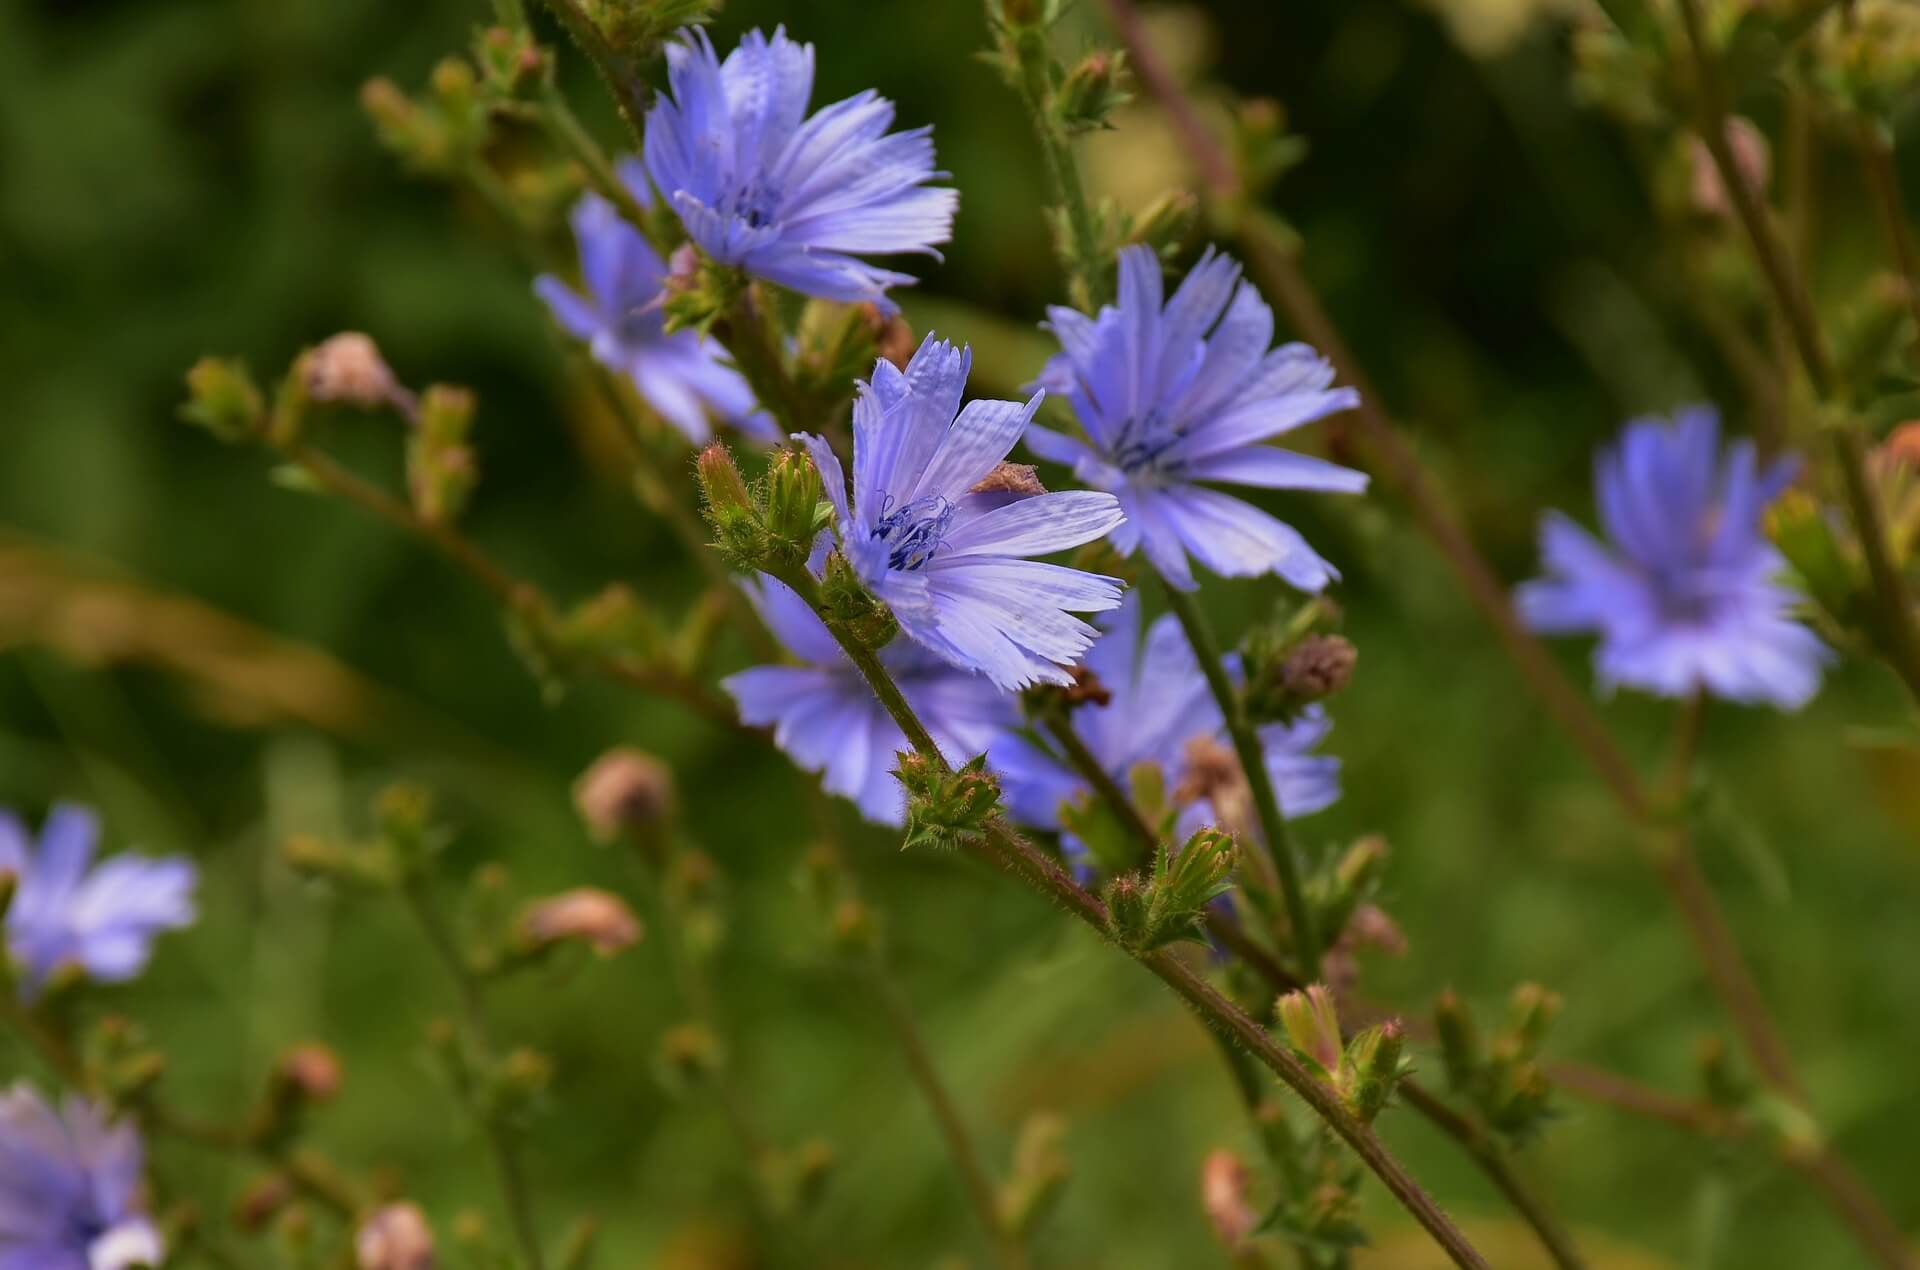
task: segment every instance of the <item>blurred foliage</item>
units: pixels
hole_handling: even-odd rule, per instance
[[[453,0],[8,0],[0,6],[0,368],[6,396],[0,513],[0,801],[36,810],[58,794],[97,801],[118,841],[194,854],[206,868],[203,925],[167,944],[137,998],[182,1104],[216,1110],[256,1083],[286,1043],[322,1038],[343,1055],[347,1083],[316,1129],[339,1160],[391,1168],[441,1225],[492,1191],[483,1160],[424,1060],[424,1020],[449,1008],[451,987],[387,906],[336,903],[291,875],[276,847],[288,833],[348,834],[372,790],[399,774],[435,786],[462,829],[449,868],[500,859],[526,890],[630,884],[618,854],[592,846],[570,810],[568,783],[604,747],[632,742],[672,759],[688,824],[733,886],[730,940],[716,964],[740,1076],[773,1138],[831,1137],[839,1166],[788,1263],[918,1267],[978,1244],[954,1178],[887,1036],[810,947],[792,876],[807,842],[799,777],[769,752],[662,703],[587,684],[551,706],[515,659],[488,599],[382,524],[267,482],[252,456],[171,424],[183,369],[207,351],[240,355],[264,374],[337,329],[369,330],[405,381],[471,384],[482,471],[467,523],[506,564],[571,600],[621,579],[666,612],[685,608],[699,581],[661,526],[628,498],[509,246],[482,206],[395,170],[357,101],[370,75],[418,85],[484,14]],[[1625,414],[1701,395],[1739,400],[1660,241],[1658,212],[1627,138],[1572,99],[1569,33],[1518,1],[1213,0],[1156,23],[1184,66],[1283,106],[1310,151],[1276,193],[1337,319],[1508,578],[1526,575],[1541,506],[1585,507],[1588,455]],[[1517,683],[1431,553],[1385,500],[1289,509],[1340,568],[1359,673],[1334,710],[1347,797],[1302,828],[1314,844],[1379,831],[1395,848],[1384,897],[1412,951],[1366,967],[1372,994],[1416,1014],[1445,986],[1490,1009],[1524,976],[1565,998],[1550,1050],[1691,1091],[1693,1042],[1718,1018],[1688,948],[1616,813]],[[897,849],[838,810],[934,1047],[998,1170],[1031,1112],[1061,1112],[1073,1176],[1038,1244],[1048,1266],[1192,1266],[1214,1256],[1198,1194],[1201,1160],[1247,1136],[1211,1045],[1152,982],[1041,905],[946,856]],[[1910,790],[1836,738],[1901,719],[1898,689],[1877,667],[1851,667],[1803,719],[1729,710],[1708,720],[1707,765],[1791,879],[1790,902],[1747,852],[1709,843],[1708,861],[1834,1134],[1911,1230],[1920,1220],[1909,1157],[1920,1118],[1916,847],[1875,804],[1872,781]],[[561,1076],[533,1135],[534,1185],[551,1232],[588,1209],[603,1217],[602,1265],[757,1265],[751,1179],[708,1103],[671,1098],[649,1075],[660,1033],[678,1020],[660,949],[652,944],[505,993],[502,1031],[546,1048]],[[778,21],[820,46],[818,101],[876,85],[912,124],[929,120],[963,199],[955,243],[906,307],[979,346],[978,392],[1024,383],[1046,350],[1029,326],[1059,287],[1039,209],[1043,177],[1026,120],[974,51],[987,39],[975,0],[733,0],[719,31]],[[1860,1256],[1791,1175],[1655,1125],[1577,1102],[1521,1160],[1605,1266],[1850,1267]],[[1423,1123],[1390,1109],[1382,1132],[1506,1267],[1534,1255],[1480,1175]],[[1182,154],[1149,104],[1133,101],[1088,145],[1095,181],[1134,210],[1185,177]],[[1880,258],[1873,218],[1839,158],[1820,220],[1819,289],[1846,293]],[[327,441],[382,480],[401,478],[393,424],[342,416]],[[214,1197],[238,1196],[246,1168],[169,1144],[160,1163]],[[1366,1187],[1379,1267],[1428,1264],[1377,1187]],[[1654,703],[1623,697],[1606,709],[1649,763],[1670,720]],[[1272,607],[1277,582],[1213,587],[1217,620],[1234,631]],[[560,70],[591,128],[618,137],[613,109],[569,47]],[[1065,38],[1091,43],[1097,7],[1081,5]]]

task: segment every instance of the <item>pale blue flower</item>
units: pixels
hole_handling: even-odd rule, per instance
[[[161,1264],[164,1252],[158,1231],[136,1206],[142,1167],[142,1144],[131,1122],[111,1123],[108,1110],[74,1096],[56,1110],[23,1081],[0,1095],[0,1270],[120,1270]]]
[[[192,862],[180,857],[156,859],[129,855],[115,856],[90,869],[100,827],[94,813],[76,806],[56,806],[46,819],[36,848],[26,826],[12,815],[0,813],[0,871],[16,877],[16,891],[5,921],[5,947],[22,969],[22,990],[32,994],[59,968],[72,963],[100,982],[126,981],[138,975],[148,963],[152,941],[161,931],[189,926],[195,917],[192,896],[197,874]]]
[[[588,344],[593,358],[609,369],[630,379],[640,396],[694,445],[704,444],[711,437],[710,415],[764,442],[777,439],[778,431],[770,417],[760,410],[751,389],[720,344],[689,330],[666,333],[662,305],[666,267],[646,238],[605,199],[589,191],[577,202],[570,220],[580,258],[584,297],[550,273],[537,277],[534,288],[563,329]],[[640,205],[651,204],[651,190],[640,162],[628,158],[619,165],[619,178]]]
[[[1103,611],[1119,604],[1120,584],[1111,578],[1025,558],[1082,545],[1111,531],[1123,518],[1111,494],[1075,491],[1024,495],[975,489],[1002,461],[1030,422],[1040,397],[1024,402],[977,400],[960,407],[972,354],[929,335],[903,372],[885,360],[877,361],[871,381],[860,384],[853,412],[854,476],[851,507],[841,463],[824,438],[802,434],[836,510],[840,549],[865,584],[890,607],[905,634],[955,665],[982,672],[1005,690],[1018,690],[1036,682],[1070,682],[1066,670],[1092,642],[1096,630],[1070,613]]]
[[[812,608],[783,582],[764,576],[744,585],[770,630],[802,664],[757,666],[730,676],[721,684],[737,702],[743,723],[773,727],[775,744],[804,770],[821,773],[826,790],[854,801],[868,821],[895,826],[904,823],[904,793],[894,774],[898,755],[912,748]],[[881,650],[880,659],[950,762],[957,765],[982,751],[1014,715],[1012,699],[975,674],[957,668],[902,637]]]
[[[1604,544],[1556,511],[1542,522],[1540,549],[1550,576],[1521,586],[1517,598],[1522,618],[1535,629],[1552,633],[1596,632],[1601,638],[1593,659],[1602,686],[1628,685],[1665,697],[1687,697],[1701,691],[1733,701],[1796,709],[1812,698],[1833,655],[1792,613],[1802,597],[1781,581],[1786,562],[1763,534],[1763,510],[1791,482],[1796,464],[1785,457],[1760,470],[1752,442],[1742,440],[1721,451],[1718,412],[1706,405],[1679,410],[1672,423],[1651,417],[1630,422],[1617,446],[1602,451],[1595,465],[1595,487],[1600,519],[1609,541]]]
[[[1085,433],[1085,441],[1036,426],[1027,433],[1027,448],[1045,459],[1071,466],[1078,480],[1118,495],[1127,518],[1112,540],[1128,556],[1139,548],[1172,586],[1194,589],[1189,555],[1222,577],[1277,574],[1299,590],[1319,591],[1338,573],[1289,525],[1210,484],[1358,493],[1368,484],[1365,474],[1265,443],[1284,433],[1359,403],[1353,388],[1332,388],[1333,370],[1317,352],[1297,342],[1270,350],[1273,314],[1232,260],[1209,250],[1163,307],[1161,267],[1152,249],[1136,245],[1119,253],[1119,306],[1105,306],[1096,319],[1060,305],[1049,309],[1049,325],[1063,349],[1045,365],[1037,384],[1068,397]]]
[[[1185,781],[1196,741],[1224,744],[1224,719],[1175,616],[1162,615],[1143,633],[1138,599],[1131,595],[1104,623],[1105,630],[1083,660],[1111,696],[1108,705],[1084,704],[1071,711],[1073,729],[1104,770],[1124,789],[1130,789],[1136,768],[1146,764],[1159,769],[1165,789],[1174,794]],[[1048,740],[1021,729],[1002,732],[988,752],[990,764],[1001,777],[1005,802],[1013,819],[1037,829],[1060,830],[1062,806],[1092,793],[1086,781]],[[1290,723],[1269,724],[1258,729],[1265,763],[1284,813],[1290,819],[1320,811],[1339,799],[1340,759],[1312,753],[1332,727],[1324,711],[1315,705]],[[1175,830],[1181,837],[1216,822],[1216,809],[1203,795],[1182,806]],[[1076,863],[1086,864],[1084,847],[1068,834],[1062,842]]]
[[[871,302],[891,313],[886,287],[913,283],[911,276],[870,265],[857,257],[915,252],[938,256],[933,245],[949,241],[958,192],[925,184],[945,174],[935,170],[930,127],[889,134],[895,106],[869,90],[806,115],[814,79],[814,50],[776,29],[771,39],[751,30],[722,64],[703,29],[685,30],[667,49],[670,91],[662,95],[647,117],[645,152],[648,171],[696,243],[713,259],[803,294],[847,302]]]

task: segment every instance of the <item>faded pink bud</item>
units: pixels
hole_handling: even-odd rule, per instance
[[[313,401],[343,404],[372,409],[390,405],[410,410],[413,400],[385,362],[374,340],[365,333],[350,331],[332,336],[313,349],[307,359],[307,393]]]
[[[637,942],[643,932],[640,923],[624,900],[606,891],[593,888],[577,888],[533,902],[522,913],[519,926],[521,937],[532,948],[544,948],[565,940],[577,940],[588,945],[600,957],[610,957]]]
[[[1250,1174],[1242,1161],[1231,1151],[1217,1148],[1206,1156],[1201,1171],[1201,1196],[1203,1208],[1216,1235],[1229,1252],[1240,1251],[1259,1223],[1260,1218],[1249,1203]]]
[[[336,1096],[344,1080],[339,1057],[327,1046],[316,1042],[292,1046],[279,1057],[278,1068],[281,1078],[308,1101],[325,1102]]]
[[[575,802],[582,819],[596,838],[607,842],[626,830],[654,828],[670,817],[674,799],[671,772],[660,760],[638,749],[623,747],[607,751],[580,777],[575,786]]]
[[[1763,196],[1770,180],[1770,147],[1764,135],[1747,119],[1737,116],[1727,119],[1726,139],[1736,167],[1747,187],[1757,199]],[[1734,211],[1711,153],[1704,142],[1695,137],[1691,142],[1691,199],[1694,209],[1701,214],[1714,217],[1729,217]]]
[[[360,1228],[355,1239],[355,1252],[359,1270],[434,1270],[435,1254],[432,1233],[421,1210],[412,1202],[402,1201],[388,1204],[376,1211]]]

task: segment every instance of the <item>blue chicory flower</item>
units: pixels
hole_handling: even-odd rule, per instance
[[[750,387],[718,343],[689,330],[666,333],[662,300],[666,269],[660,257],[637,228],[627,222],[609,201],[590,191],[578,200],[570,219],[581,263],[584,297],[550,273],[537,277],[534,288],[563,329],[588,344],[593,358],[609,369],[630,379],[642,398],[695,446],[711,437],[710,414],[763,442],[777,440],[778,431],[770,417],[760,410]],[[619,165],[619,178],[642,206],[651,203],[651,191],[643,166],[630,158]]]
[[[1140,548],[1171,585],[1194,590],[1189,555],[1222,577],[1277,574],[1302,591],[1320,591],[1338,572],[1310,548],[1298,531],[1240,499],[1203,483],[1356,493],[1368,484],[1365,474],[1266,443],[1274,437],[1359,403],[1354,389],[1330,387],[1334,371],[1317,352],[1298,342],[1270,350],[1273,314],[1232,260],[1209,249],[1164,307],[1160,263],[1151,248],[1135,245],[1119,253],[1119,306],[1105,306],[1096,319],[1061,305],[1050,308],[1048,324],[1063,348],[1044,367],[1037,385],[1067,396],[1086,435],[1085,441],[1036,426],[1025,441],[1034,454],[1072,467],[1078,480],[1118,495],[1127,518],[1113,542],[1126,555]]]
[[[152,940],[162,931],[188,926],[196,917],[191,897],[197,874],[192,862],[180,857],[154,859],[122,854],[89,869],[100,829],[94,813],[76,806],[57,806],[45,820],[36,849],[26,828],[17,818],[0,812],[0,872],[14,874],[17,889],[5,920],[5,947],[23,970],[22,990],[35,993],[60,966],[75,964],[96,980],[114,982],[135,978],[149,961]]]
[[[1598,632],[1595,669],[1606,689],[1623,683],[1665,697],[1686,697],[1702,691],[1730,700],[1796,709],[1813,697],[1832,652],[1791,614],[1801,597],[1780,580],[1786,562],[1763,534],[1765,507],[1792,481],[1796,463],[1785,457],[1761,469],[1751,441],[1720,447],[1718,414],[1708,405],[1679,410],[1672,423],[1652,417],[1630,422],[1618,444],[1599,454],[1594,477],[1599,516],[1609,542],[1602,543],[1562,514],[1549,512],[1541,525],[1541,552],[1550,576],[1524,584],[1516,596],[1522,617],[1533,629],[1551,633]]]
[[[670,88],[647,115],[645,151],[648,170],[695,242],[710,258],[798,292],[831,300],[872,303],[891,313],[886,287],[912,284],[911,276],[869,265],[858,256],[917,252],[938,256],[933,245],[949,241],[958,192],[925,184],[936,177],[930,127],[889,134],[895,107],[871,89],[806,115],[814,78],[814,47],[791,40],[777,27],[770,40],[756,29],[721,63],[704,30],[686,30],[667,47]]]
[[[1083,661],[1111,696],[1107,705],[1083,704],[1071,712],[1072,726],[1089,751],[1122,788],[1129,788],[1136,768],[1144,764],[1160,768],[1166,790],[1183,802],[1175,829],[1183,836],[1218,821],[1223,813],[1205,793],[1213,781],[1192,779],[1196,750],[1219,750],[1225,734],[1223,717],[1176,617],[1164,614],[1143,632],[1138,599],[1129,595]],[[1086,780],[1049,744],[1025,731],[1007,729],[989,747],[989,763],[1001,777],[1006,806],[1015,820],[1038,829],[1060,830],[1062,806],[1090,793]],[[1315,705],[1289,723],[1267,724],[1259,730],[1266,767],[1285,815],[1289,820],[1322,810],[1339,799],[1339,758],[1311,753],[1332,727],[1324,711]],[[1077,865],[1087,866],[1085,847],[1068,834],[1062,842]]]
[[[72,1096],[57,1111],[24,1082],[0,1094],[0,1268],[7,1270],[119,1270],[160,1264],[165,1254],[158,1231],[136,1206],[142,1163],[142,1143],[131,1122],[111,1123],[106,1109]]]
[[[955,665],[983,673],[1002,689],[1017,690],[1036,682],[1070,683],[1066,669],[1091,643],[1096,630],[1069,614],[1113,609],[1120,601],[1120,583],[1111,578],[1025,558],[1073,548],[1106,534],[1122,521],[1119,505],[1111,494],[1088,491],[1021,493],[980,488],[1018,440],[1039,404],[1039,395],[1027,402],[976,400],[960,408],[972,354],[929,334],[903,372],[885,360],[877,362],[871,380],[860,384],[853,411],[854,476],[851,507],[841,463],[824,438],[801,433],[836,510],[840,549],[865,584],[890,607],[905,634]]]
[[[854,801],[868,821],[893,826],[904,824],[904,793],[894,775],[896,756],[912,747],[810,606],[783,582],[764,576],[743,585],[775,636],[803,665],[760,665],[730,676],[721,684],[737,702],[743,723],[773,727],[775,744],[804,770],[822,773],[825,789]],[[894,639],[879,656],[950,762],[958,764],[981,752],[1013,716],[1012,700],[975,674],[957,668],[905,638]]]

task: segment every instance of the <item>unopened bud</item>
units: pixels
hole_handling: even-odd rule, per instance
[[[648,833],[662,827],[672,818],[675,799],[671,771],[661,760],[636,748],[620,747],[605,752],[577,780],[574,787],[575,806],[593,837],[606,843],[626,832]]]
[[[1165,252],[1182,242],[1191,231],[1198,218],[1199,201],[1190,191],[1179,189],[1163,194],[1133,216],[1127,237],[1129,242],[1147,245],[1157,252]]]
[[[638,941],[643,927],[623,899],[606,891],[594,888],[577,888],[533,902],[523,911],[518,924],[519,939],[531,950],[543,950],[563,941],[576,941],[586,944],[600,957],[609,958]]]
[[[509,1053],[501,1063],[496,1074],[498,1092],[514,1105],[523,1105],[544,1092],[552,1083],[553,1069],[552,1060],[538,1051],[527,1047],[518,1047]]]
[[[766,525],[774,545],[790,564],[797,565],[805,561],[817,534],[827,523],[821,478],[810,458],[790,448],[774,456],[766,477],[767,500]]]
[[[1260,1217],[1251,1204],[1249,1197],[1251,1176],[1244,1163],[1232,1151],[1217,1149],[1208,1154],[1203,1162],[1201,1174],[1201,1195],[1202,1205],[1212,1229],[1224,1248],[1233,1254],[1241,1251],[1260,1223]]]
[[[276,1066],[277,1078],[302,1098],[313,1103],[328,1103],[338,1094],[343,1082],[342,1066],[336,1053],[326,1045],[318,1043],[305,1043],[291,1047],[282,1053]]]
[[[861,306],[862,314],[868,321],[872,335],[875,355],[903,371],[917,348],[912,328],[901,314],[885,314],[875,305],[869,303]]]
[[[1225,891],[1238,858],[1237,844],[1232,834],[1206,827],[1194,833],[1180,849],[1166,857],[1161,884],[1167,889],[1164,906],[1175,921],[1196,919],[1208,903]]]
[[[1094,49],[1088,53],[1069,71],[1057,90],[1053,104],[1057,121],[1071,133],[1108,127],[1112,112],[1131,98],[1124,84],[1125,51]]]
[[[449,57],[438,63],[432,71],[429,82],[433,91],[452,114],[463,111],[471,107],[477,82],[473,68],[461,59]]]
[[[1404,1029],[1397,1019],[1363,1031],[1348,1047],[1341,1073],[1342,1096],[1349,1109],[1364,1122],[1371,1123],[1387,1105],[1398,1082],[1405,1071],[1404,1054]]]
[[[1434,1012],[1436,1031],[1450,1085],[1457,1091],[1470,1088],[1482,1064],[1482,1049],[1471,1015],[1462,999],[1451,988],[1441,992],[1435,1001]]]
[[[908,821],[902,849],[921,844],[941,848],[959,845],[982,829],[999,806],[999,787],[996,777],[986,768],[984,755],[974,757],[957,771],[947,771],[942,763],[917,753],[901,754],[898,775],[908,798]]]
[[[1770,176],[1770,149],[1764,134],[1749,120],[1736,116],[1726,119],[1726,141],[1741,179],[1756,200],[1763,200]],[[1734,210],[1711,152],[1703,141],[1695,137],[1691,142],[1691,201],[1696,212],[1709,217],[1730,217]]]
[[[417,867],[424,861],[435,845],[432,829],[433,801],[431,793],[422,786],[406,783],[396,783],[383,790],[376,800],[375,814],[382,840],[389,844],[406,867]]]
[[[434,1270],[435,1252],[432,1232],[421,1210],[412,1202],[402,1201],[381,1207],[361,1226],[355,1237],[355,1254],[359,1270]]]
[[[1279,998],[1278,1011],[1283,1029],[1293,1048],[1314,1062],[1329,1078],[1339,1071],[1343,1050],[1340,1026],[1331,993],[1324,984],[1312,984],[1304,990],[1292,991]]]
[[[1253,816],[1251,792],[1234,751],[1212,736],[1202,734],[1191,738],[1182,749],[1183,768],[1171,796],[1178,807],[1204,800],[1212,805],[1214,823],[1238,830],[1249,829]]]
[[[1037,474],[1037,468],[1032,465],[1001,461],[967,491],[973,494],[1003,493],[1021,497],[1027,497],[1047,493]]]
[[[548,66],[548,59],[526,30],[511,31],[502,27],[493,27],[483,31],[476,43],[476,52],[485,82],[492,92],[509,97],[519,96],[538,85]]]
[[[761,511],[725,444],[716,442],[701,452],[697,459],[696,470],[706,516],[715,534],[715,545],[730,562],[740,568],[756,568],[765,563],[766,534]]]
[[[1536,1053],[1549,1025],[1560,1010],[1562,1000],[1560,996],[1536,983],[1521,983],[1513,992],[1510,1002],[1510,1029],[1519,1043],[1519,1051],[1522,1056],[1530,1058]]]
[[[179,413],[183,419],[205,429],[219,440],[232,442],[246,438],[259,428],[265,412],[264,397],[239,361],[208,357],[196,362],[186,375],[189,397]]]
[[[1339,635],[1315,634],[1304,638],[1284,660],[1279,671],[1280,687],[1291,697],[1302,703],[1317,701],[1341,691],[1350,681],[1357,659],[1357,651],[1351,642]]]

